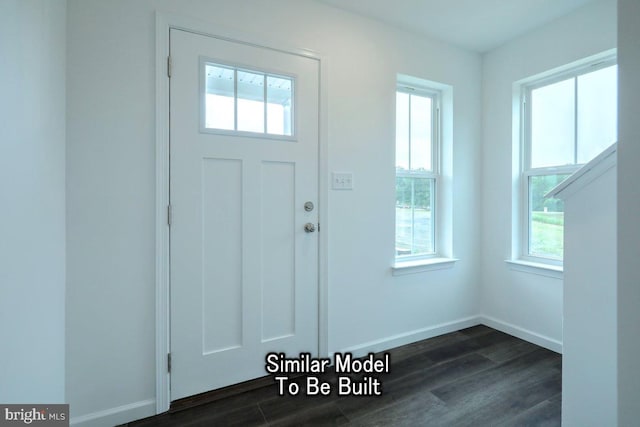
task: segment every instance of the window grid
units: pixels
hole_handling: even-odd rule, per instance
[[[202,122],[200,131],[233,135],[259,136],[264,138],[289,139],[295,139],[294,113],[295,83],[295,78],[291,76],[280,75],[262,71],[239,68],[232,65],[222,64],[201,58],[202,81],[201,86],[202,99],[201,112]],[[207,95],[230,98],[233,107],[228,109],[228,114],[234,116],[230,124],[221,126],[209,123],[210,114],[209,113],[210,104]],[[223,95],[215,85],[210,86],[208,69],[224,70],[231,73],[233,84]],[[247,86],[256,84],[255,79],[248,83],[242,82],[240,74],[260,76],[257,83],[261,88],[259,97],[251,96],[247,93],[243,94],[239,84],[243,83]],[[281,107],[282,122],[277,126],[272,126],[270,119],[270,109],[274,106]],[[247,110],[242,112],[241,107],[242,100],[246,103],[251,102],[256,102],[260,104],[261,113],[257,115]],[[282,93],[276,95],[277,99],[274,104],[274,95],[269,92],[278,90]],[[278,85],[280,81],[280,87],[269,88],[270,81]],[[244,123],[240,123],[241,115]],[[252,89],[248,87],[244,89]]]
[[[564,72],[523,87],[522,102],[522,139],[524,147],[522,151],[521,193],[522,207],[522,239],[521,258],[529,261],[540,262],[555,265],[562,265],[563,257],[550,254],[539,254],[534,252],[532,248],[533,237],[533,218],[532,181],[533,177],[552,176],[568,176],[577,171],[584,164],[579,162],[579,122],[578,118],[579,110],[579,77],[615,65],[615,58],[609,58],[598,62]],[[574,107],[573,112],[573,164],[555,166],[533,167],[532,162],[533,155],[532,126],[532,91],[564,81],[573,78]]]
[[[440,128],[439,120],[440,116],[439,93],[407,86],[399,86],[396,91],[397,94],[407,94],[408,112],[408,120],[407,127],[408,131],[407,164],[407,169],[401,169],[396,162],[396,193],[399,178],[409,178],[411,183],[411,249],[408,254],[401,252],[398,246],[398,224],[400,220],[398,216],[398,206],[396,201],[396,260],[408,261],[436,257],[437,249],[437,210],[440,160],[439,162]],[[412,98],[415,96],[429,99],[431,103],[431,115],[427,118],[431,123],[429,159],[430,167],[417,169],[412,155],[413,151],[413,129]],[[430,248],[426,251],[415,253],[416,242],[422,236],[417,236],[416,207],[416,187],[418,180],[424,180],[428,183],[429,193],[430,224],[429,229],[431,237]],[[396,113],[399,111],[396,106]]]

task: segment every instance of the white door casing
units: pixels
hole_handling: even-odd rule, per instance
[[[318,233],[305,233],[305,223],[318,223],[318,149],[319,61],[309,57],[173,29],[169,33],[172,73],[170,81],[170,198],[172,209],[170,237],[170,317],[172,366],[171,379],[171,400],[222,387],[265,375],[264,358],[270,350],[296,356],[301,352],[318,353]],[[201,114],[201,72],[205,61],[294,77],[294,138],[268,138],[255,134],[225,134],[202,131]],[[308,213],[303,207],[310,200],[316,207]]]

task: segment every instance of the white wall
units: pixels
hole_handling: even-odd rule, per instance
[[[467,214],[480,211],[481,56],[387,27],[314,2],[286,0],[260,2],[140,0],[136,1],[70,0],[68,7],[68,144],[67,148],[68,182],[68,298],[67,393],[75,421],[107,424],[153,413],[154,385],[154,279],[155,107],[154,10],[195,17],[250,33],[283,40],[289,45],[316,50],[328,58],[328,169],[354,172],[355,191],[329,192],[328,218],[323,221],[323,232],[328,232],[329,350],[380,348],[430,336],[438,325],[446,325],[439,332],[469,324],[478,310],[479,233],[476,215]],[[451,269],[396,277],[391,276],[394,247],[394,96],[396,72],[453,85],[454,105],[454,165],[453,200],[454,255],[461,260]]]
[[[638,41],[640,37],[640,3],[636,0],[620,0],[618,4],[619,84],[619,127],[618,168],[618,365],[619,426],[636,426],[640,415],[640,371],[637,364],[640,359],[640,296],[640,273],[638,258],[640,251],[640,228],[637,223],[640,216],[640,187],[638,183],[638,164],[640,160],[640,107],[636,99],[640,91],[640,45]]]
[[[616,168],[607,161],[599,164],[609,170],[587,173],[560,193],[559,197],[565,200],[564,306],[562,390],[562,425],[566,427],[615,426],[617,418],[617,329],[616,268],[617,263],[616,214]]]
[[[65,309],[65,1],[35,0],[5,0],[0,3],[0,198],[0,341],[0,403],[64,403]]]
[[[504,261],[512,257],[512,106],[513,82],[616,47],[616,3],[612,0],[605,0],[592,3],[533,32],[512,41],[485,55],[483,65],[483,122],[484,126],[482,188],[483,211],[482,228],[482,313],[490,320],[492,325],[556,350],[560,350],[562,339],[562,307],[563,299],[562,280],[514,270]]]

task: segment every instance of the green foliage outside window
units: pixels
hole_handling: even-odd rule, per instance
[[[396,177],[396,206],[403,206],[408,207],[412,206],[416,208],[431,210],[431,190],[430,179],[425,178],[405,177]]]
[[[553,174],[551,175],[539,175],[531,176],[529,184],[530,204],[530,228],[531,232],[529,253],[534,256],[538,256],[561,259],[563,255],[564,205],[562,200],[554,198],[544,198],[545,195],[570,175],[566,174]]]
[[[564,204],[562,200],[554,198],[544,198],[545,195],[569,176],[566,173],[561,175],[549,175],[531,176],[531,211],[536,212],[542,212],[546,210],[548,212],[564,212]]]

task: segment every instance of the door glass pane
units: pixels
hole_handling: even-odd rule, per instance
[[[543,197],[547,193],[569,176],[569,174],[555,174],[551,175],[531,176],[529,180],[529,255],[557,259],[563,259],[564,202],[560,199]]]
[[[395,162],[397,170],[409,170],[409,95],[401,92],[396,92],[396,153]]]
[[[582,75],[578,77],[578,163],[586,163],[592,159],[617,140],[617,66],[612,66],[597,71]]]
[[[411,170],[427,171],[432,169],[431,155],[432,119],[432,98],[413,95],[410,96],[410,113],[411,117],[410,130],[410,145],[411,153],[410,164]]]
[[[234,88],[234,69],[211,64],[205,64],[205,127],[209,128],[229,130],[234,130],[235,126]]]
[[[292,107],[293,103],[292,90],[292,80],[284,77],[267,76],[267,133],[277,135],[281,135],[292,136]]]
[[[265,75],[237,70],[237,131],[243,131],[265,133],[265,104],[264,100],[265,94],[264,86],[265,82]]]
[[[294,132],[294,81],[291,77],[270,75],[257,71],[240,70],[236,68],[222,65],[207,63],[205,67],[205,127],[209,129],[217,129],[258,133],[285,136],[292,136]]]
[[[563,81],[539,88],[531,91],[531,168],[554,166],[560,166],[574,163],[575,128],[575,79],[571,78]]]
[[[396,256],[405,256],[431,254],[435,253],[434,236],[434,179],[427,178],[405,177],[398,176],[396,180]]]

